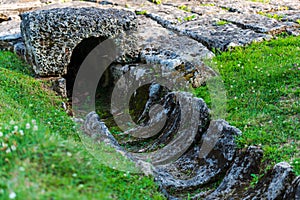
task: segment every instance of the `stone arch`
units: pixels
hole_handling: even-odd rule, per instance
[[[72,96],[72,92],[75,80],[79,69],[84,60],[87,56],[93,49],[107,38],[103,37],[90,37],[82,40],[73,50],[71,57],[70,62],[67,67],[67,71],[66,75],[64,75],[65,80],[66,78],[66,82],[67,96],[70,97]]]

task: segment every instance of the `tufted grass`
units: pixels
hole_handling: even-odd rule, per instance
[[[126,172],[117,171],[100,164],[98,160],[92,157],[80,141],[75,128],[75,124],[60,107],[63,100],[58,97],[52,92],[47,90],[44,83],[31,77],[32,73],[29,67],[17,58],[17,56],[9,52],[0,52],[0,170],[0,199],[102,199],[163,199],[163,197],[158,191],[158,187],[154,182],[152,177],[143,176]],[[130,164],[128,160],[125,164]]]
[[[216,56],[211,64],[219,71],[224,83],[227,93],[227,120],[233,125],[239,128],[243,133],[237,140],[240,148],[246,147],[250,145],[259,145],[264,151],[262,173],[271,168],[276,163],[283,161],[287,161],[293,166],[296,173],[300,175],[300,104],[300,37],[287,37],[261,43],[253,44],[245,48],[237,48],[234,50],[222,53]],[[194,92],[199,96],[204,97],[209,103],[210,99],[206,88],[199,88]]]

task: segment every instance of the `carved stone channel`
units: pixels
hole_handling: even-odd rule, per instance
[[[145,173],[153,175],[168,199],[184,199],[189,196],[193,199],[300,199],[300,182],[289,164],[284,162],[276,164],[257,184],[254,188],[250,187],[251,175],[259,171],[263,152],[259,147],[251,146],[245,149],[238,149],[235,140],[242,132],[221,119],[214,119],[209,108],[201,98],[194,97],[188,90],[189,86],[200,87],[219,74],[204,64],[203,60],[213,58],[212,49],[226,50],[232,47],[246,45],[252,42],[272,39],[278,33],[287,32],[296,36],[300,31],[296,20],[297,12],[287,11],[281,21],[265,17],[257,12],[279,13],[282,5],[272,1],[267,5],[255,2],[235,1],[206,1],[201,4],[186,3],[192,10],[177,9],[181,1],[168,1],[160,6],[148,1],[108,1],[99,3],[81,3],[55,4],[48,7],[41,3],[34,7],[31,12],[16,11],[21,13],[21,30],[14,24],[20,24],[20,18],[9,22],[9,11],[2,16],[0,27],[11,27],[11,32],[0,35],[0,48],[18,52],[29,63],[33,66],[36,76],[57,78],[60,94],[67,94],[75,104],[94,93],[72,94],[73,87],[79,87],[80,83],[74,80],[81,67],[93,53],[106,52],[105,56],[98,59],[111,59],[95,87],[95,102],[97,110],[81,110],[75,113],[76,118],[80,114],[85,114],[83,129],[86,135],[96,141],[105,143],[135,162]],[[107,49],[95,50],[109,39],[117,46],[116,52]],[[291,11],[299,9],[292,1],[287,1]],[[115,134],[110,126],[124,126]],[[89,68],[89,74],[97,74],[99,68]],[[83,80],[83,85],[89,85],[91,76]],[[133,126],[126,124],[130,113]],[[218,24],[219,20],[227,21],[222,25]],[[142,14],[137,16],[133,11]],[[123,105],[127,100],[128,106]],[[157,76],[164,77],[158,80]],[[132,89],[133,85],[139,87]]]

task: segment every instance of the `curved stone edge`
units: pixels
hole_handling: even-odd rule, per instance
[[[289,200],[293,199],[298,200],[300,196],[300,176],[296,177],[290,165],[286,162],[282,162],[275,165],[273,169],[269,170],[265,176],[261,178],[254,188],[247,189],[251,180],[251,174],[255,174],[259,171],[261,158],[263,153],[261,149],[254,146],[250,146],[244,151],[240,151],[236,156],[222,181],[215,190],[200,193],[193,196],[192,199],[203,199],[207,200],[218,199],[241,199],[245,200],[252,199],[267,199],[274,200],[278,199]],[[95,139],[103,141],[108,145],[116,149],[116,151],[120,153],[136,163],[136,165],[142,170],[144,174],[154,176],[156,181],[158,181],[162,193],[169,199],[181,199],[180,197],[172,196],[167,188],[162,184],[162,180],[167,181],[159,172],[159,166],[155,167],[147,162],[137,159],[121,147],[119,146],[117,141],[111,134],[103,122],[101,122],[99,117],[95,112],[91,112],[87,116],[83,125],[83,129],[86,134]]]
[[[113,9],[85,8],[58,8],[56,9],[45,10],[23,13],[21,16],[22,20],[21,25],[21,30],[22,36],[25,42],[27,56],[28,60],[32,65],[36,74],[40,76],[46,76],[65,75],[67,72],[67,67],[70,62],[73,50],[82,40],[90,37],[106,39],[115,37],[119,33],[129,30],[134,30],[137,28],[137,24],[135,14],[129,11]]]

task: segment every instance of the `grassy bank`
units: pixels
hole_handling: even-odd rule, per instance
[[[121,199],[163,199],[162,195],[158,192],[158,187],[154,182],[152,177],[147,177],[126,172],[120,172],[99,164],[99,161],[92,157],[82,145],[76,132],[75,125],[62,109],[60,109],[62,100],[55,96],[53,92],[47,90],[44,83],[31,77],[31,73],[28,67],[13,54],[9,52],[0,52],[0,169],[0,199]]]
[[[264,157],[263,161],[266,167],[262,167],[262,173],[280,161],[286,161],[293,165],[296,173],[300,176],[300,80],[300,37],[289,37],[251,45],[245,48],[238,48],[233,51],[225,52],[215,57],[212,64],[220,73],[223,80],[227,93],[227,121],[241,130],[243,134],[238,140],[240,148],[252,145],[256,145],[261,146],[264,151]],[[207,89],[196,89],[196,95],[204,97],[208,94]]]

